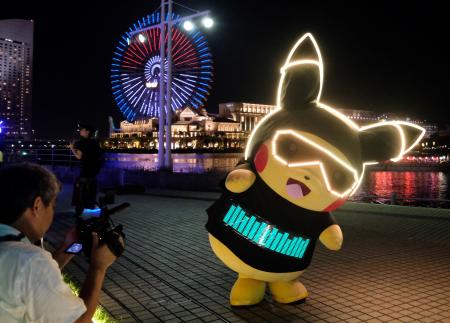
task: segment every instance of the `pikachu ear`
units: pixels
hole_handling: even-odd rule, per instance
[[[277,105],[286,109],[296,109],[305,107],[305,103],[310,103],[314,101],[319,101],[321,93],[323,78],[323,64],[319,48],[313,36],[309,32],[300,38],[291,50],[281,70],[281,75],[278,87],[277,98]]]
[[[361,146],[361,153],[363,162],[370,162],[391,160],[396,161],[400,160],[403,156],[417,145],[423,137],[425,133],[425,129],[414,124],[401,121],[386,121],[362,127],[359,130],[359,135]]]

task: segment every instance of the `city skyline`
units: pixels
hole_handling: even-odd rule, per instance
[[[414,118],[446,123],[449,112],[442,109],[448,106],[448,99],[444,94],[448,83],[443,76],[449,72],[449,64],[444,60],[450,51],[442,40],[448,38],[449,32],[444,25],[444,8],[437,4],[431,6],[420,1],[393,4],[387,1],[368,4],[337,4],[325,1],[302,4],[285,3],[277,5],[252,1],[240,2],[182,1],[184,5],[200,10],[210,9],[216,22],[212,31],[205,32],[213,56],[214,68],[214,80],[206,106],[209,113],[217,113],[219,103],[236,101],[274,104],[280,66],[286,51],[302,33],[313,32],[321,48],[325,64],[324,101],[340,108],[359,109],[406,114]],[[112,6],[106,3],[78,4],[60,16],[53,13],[63,8],[61,4],[20,6],[12,4],[2,12],[0,18],[22,18],[35,20],[35,45],[33,107],[33,126],[39,137],[67,137],[76,135],[76,122],[88,120],[99,125],[105,136],[107,127],[107,116],[112,115],[117,121],[122,117],[112,97],[109,72],[114,45],[120,36],[132,22],[156,10],[159,3],[140,1]],[[176,5],[175,10],[182,15],[190,12]],[[46,125],[49,120],[56,121],[51,128]]]

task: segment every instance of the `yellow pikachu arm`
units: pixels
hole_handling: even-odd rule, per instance
[[[252,171],[248,169],[242,168],[238,166],[235,170],[231,171],[227,176],[225,183],[225,187],[230,191],[234,193],[241,193],[245,191],[252,186],[256,178],[256,175]]]
[[[326,229],[320,234],[319,239],[323,245],[327,248],[331,250],[338,250],[341,248],[343,241],[343,235],[340,227],[336,224],[330,226]]]

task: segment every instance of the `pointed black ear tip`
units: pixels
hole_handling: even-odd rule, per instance
[[[288,62],[292,62],[293,60],[310,58],[315,60],[319,60],[320,54],[320,50],[318,45],[313,35],[309,32],[304,34],[299,38],[297,40],[295,44],[292,48],[290,54],[290,58]]]

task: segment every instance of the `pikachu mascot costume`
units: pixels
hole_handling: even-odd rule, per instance
[[[330,250],[340,250],[343,240],[343,234],[333,215],[329,213],[342,205],[360,184],[367,165],[387,160],[399,160],[420,141],[424,134],[424,128],[402,121],[387,121],[360,127],[334,109],[320,102],[323,77],[323,67],[321,55],[316,42],[311,34],[306,34],[299,39],[290,52],[282,68],[277,94],[277,109],[264,117],[250,135],[246,147],[244,160],[227,175],[223,194],[207,211],[208,215],[207,229],[211,246],[215,254],[225,265],[239,275],[230,293],[230,303],[234,306],[244,306],[257,304],[263,299],[267,284],[275,301],[281,303],[303,302],[309,296],[305,287],[298,278],[310,264],[317,240]]]

